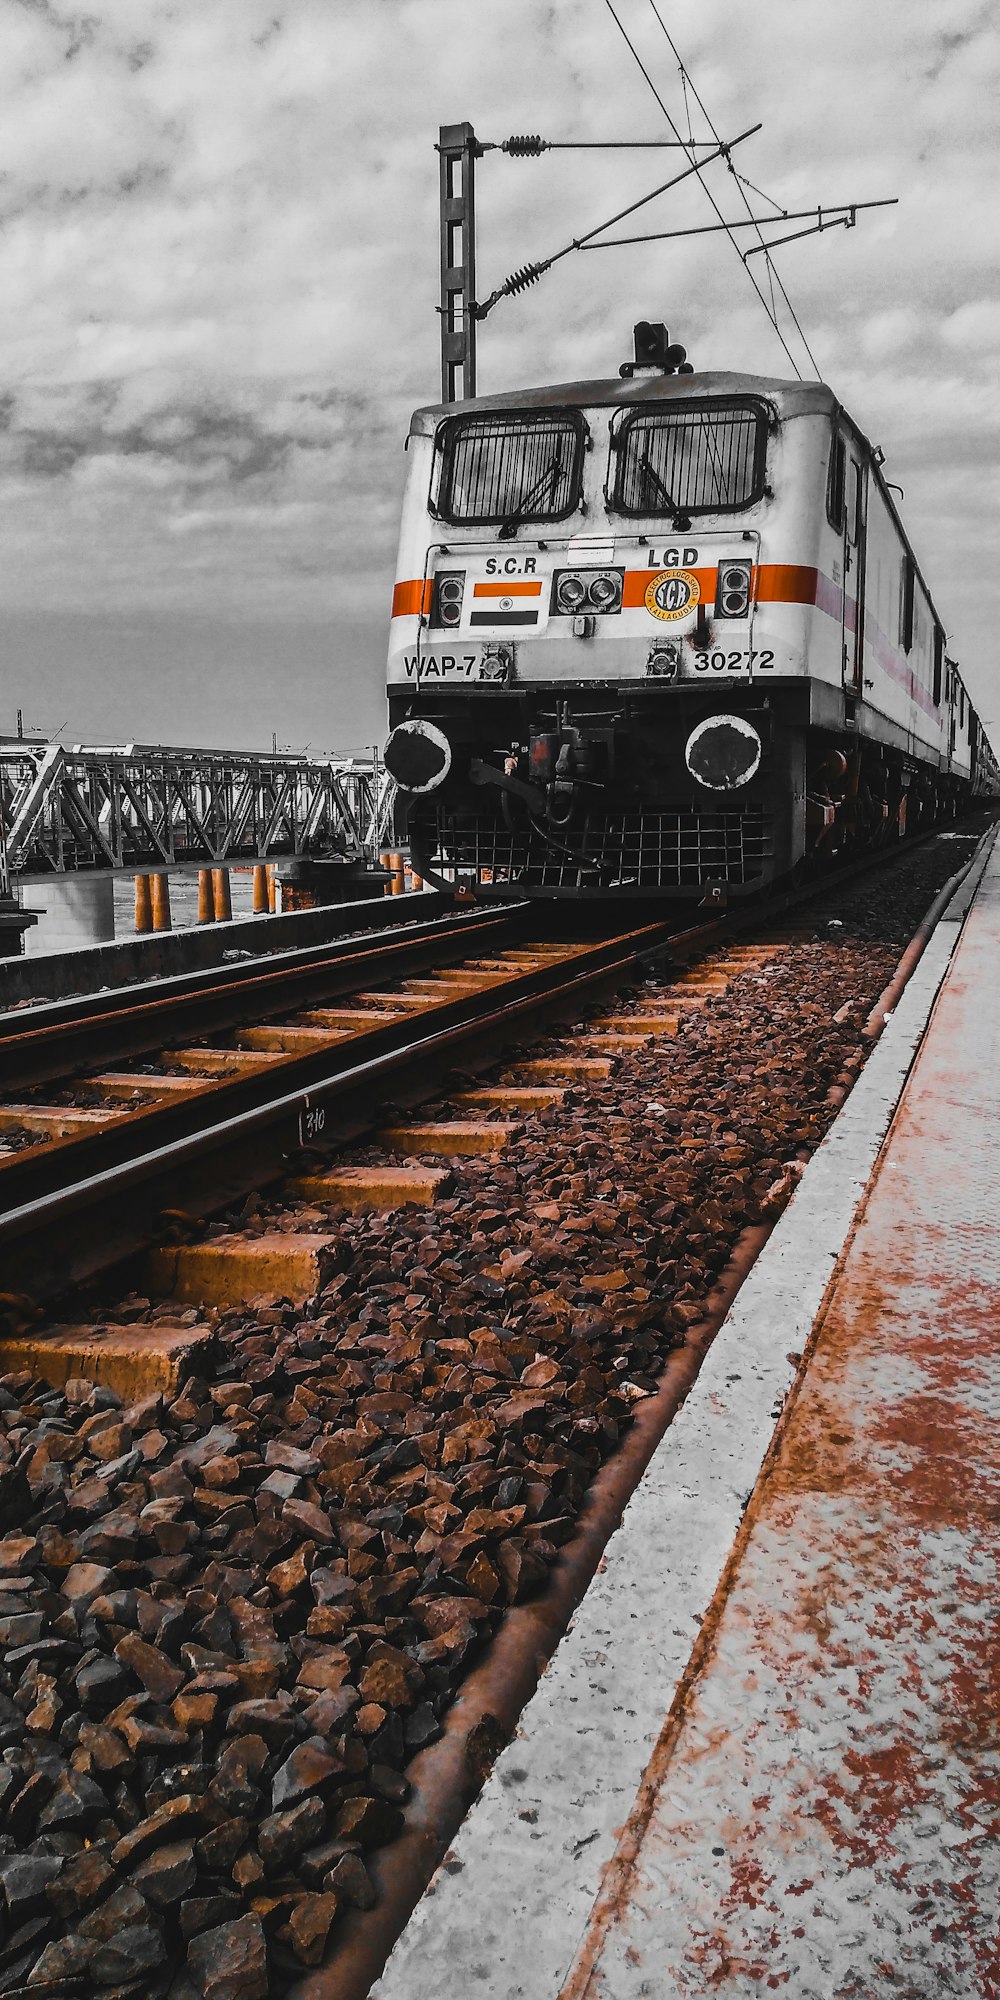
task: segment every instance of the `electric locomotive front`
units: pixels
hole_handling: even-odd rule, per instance
[[[825,616],[819,579],[830,562],[829,464],[839,405],[824,385],[628,364],[620,379],[529,391],[418,411],[413,419],[390,644],[387,767],[400,786],[401,828],[426,879],[471,882],[479,895],[657,895],[720,900],[749,895],[793,869],[807,851],[808,745],[825,727],[834,741],[853,697],[845,687],[845,614]]]

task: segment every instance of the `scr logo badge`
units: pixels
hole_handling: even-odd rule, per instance
[[[700,586],[695,575],[685,570],[664,570],[651,580],[645,592],[645,606],[653,616],[664,621],[673,621],[684,617],[696,607],[700,599]]]

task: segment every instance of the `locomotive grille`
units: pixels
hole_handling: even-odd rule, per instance
[[[540,836],[527,831],[511,832],[503,823],[475,822],[439,815],[436,822],[412,821],[411,832],[434,872],[447,877],[471,877],[478,882],[547,889],[599,889],[618,885],[653,890],[707,887],[714,884],[746,885],[760,880],[773,854],[773,822],[762,807],[747,806],[740,811],[718,812],[672,811],[590,815],[581,827],[552,833],[553,847],[547,847]]]

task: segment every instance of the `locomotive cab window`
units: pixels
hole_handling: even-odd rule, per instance
[[[506,526],[512,533],[522,522],[550,522],[564,519],[580,505],[586,425],[579,411],[476,414],[447,420],[438,432],[439,469],[433,511],[453,524]]]
[[[634,517],[690,515],[740,511],[763,497],[765,478],[767,419],[763,406],[754,402],[717,400],[705,404],[687,403],[672,409],[645,408],[623,412],[612,438],[615,459],[611,505],[617,512]]]

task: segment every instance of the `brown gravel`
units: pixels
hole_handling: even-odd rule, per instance
[[[58,1393],[22,1374],[0,1380],[0,1994],[48,1994],[263,2000],[321,1957],[344,1912],[375,1900],[364,1856],[400,1831],[409,1756],[435,1738],[467,1667],[510,1605],[539,1590],[573,1526],[591,1479],[692,1323],[741,1230],[780,1211],[865,1056],[859,1029],[935,889],[967,850],[941,842],[913,857],[913,877],[810,916],[811,933],[777,950],[664,1040],[620,1061],[608,1083],[527,1120],[508,1154],[452,1160],[453,1193],[432,1210],[360,1215],[252,1198],[237,1220],[248,1231],[335,1225],[342,1247],[335,1276],[304,1309],[261,1302],[219,1315],[213,1379],[189,1379],[172,1404],[154,1396],[130,1409],[82,1379]],[[161,1309],[133,1294],[105,1316],[154,1319]],[[627,1015],[651,997],[649,983],[622,1004]]]

